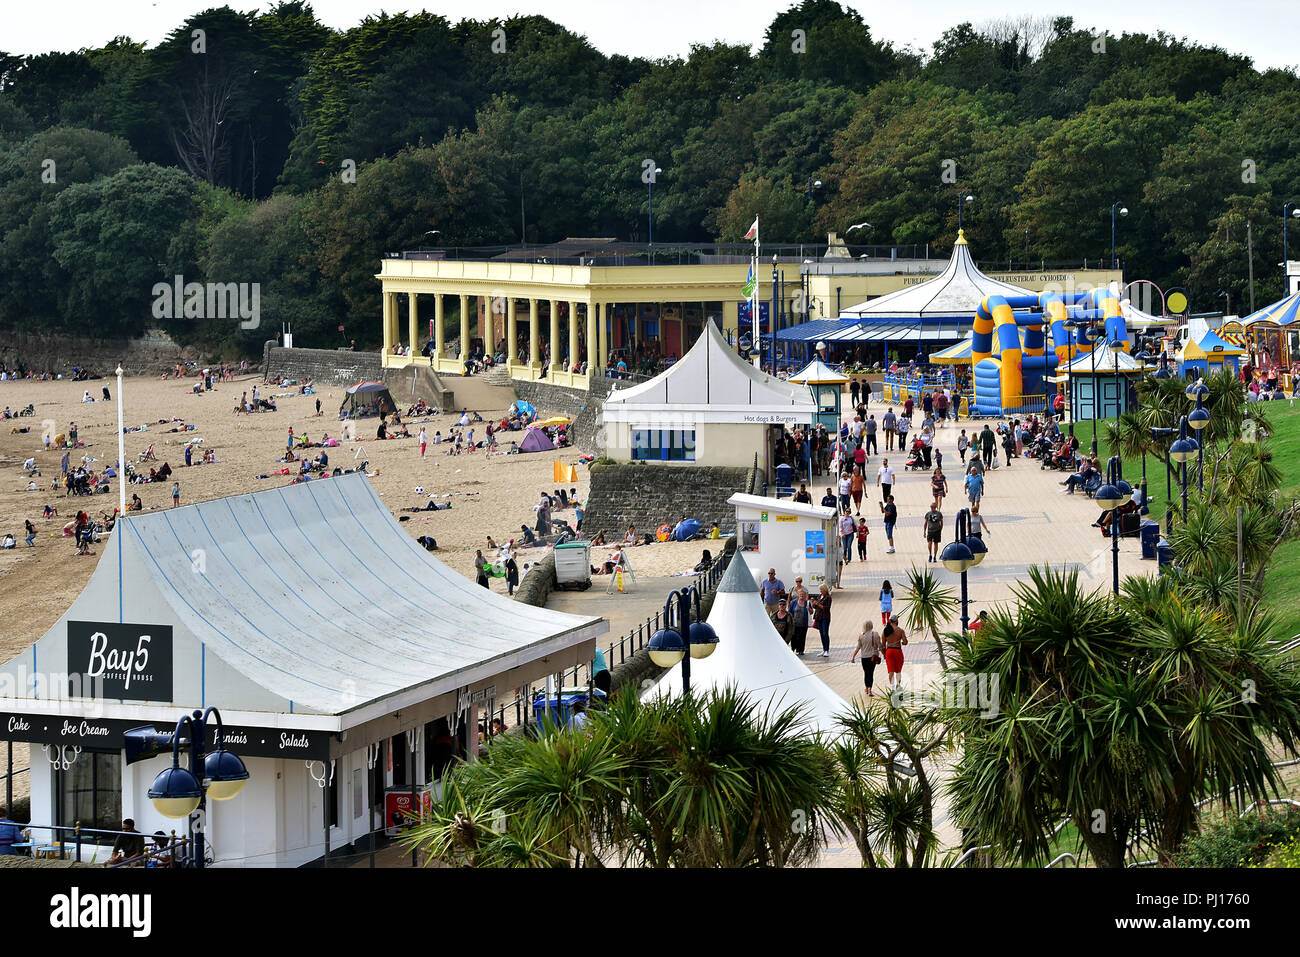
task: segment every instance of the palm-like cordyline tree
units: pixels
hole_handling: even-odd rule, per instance
[[[442,799],[409,839],[435,859],[480,865],[585,866],[794,866],[808,862],[826,840],[822,821],[830,804],[834,778],[828,748],[805,731],[800,707],[761,709],[736,688],[724,688],[676,700],[656,698],[641,703],[632,692],[616,696],[607,711],[594,713],[585,730],[552,730],[539,737],[508,735],[493,740],[485,760],[456,767],[445,782]]]
[[[960,709],[951,709],[963,751],[950,783],[955,818],[983,844],[995,844],[1001,857],[1034,864],[1045,861],[1055,825],[1063,816],[1071,820],[1098,866],[1122,867],[1130,844],[1141,835],[1167,858],[1195,825],[1195,801],[1210,794],[1241,804],[1262,796],[1276,784],[1266,744],[1271,739],[1293,754],[1300,734],[1300,678],[1265,640],[1272,626],[1259,617],[1232,625],[1226,616],[1189,605],[1177,584],[1135,587],[1130,577],[1121,603],[1102,593],[1083,593],[1076,574],[1032,568],[1026,581],[1016,587],[1017,607],[993,614],[975,636],[955,642],[951,675],[997,675],[1001,710],[990,720]]]
[[[951,746],[949,725],[938,720],[936,712],[876,701],[865,704],[854,701],[847,712],[836,719],[846,732],[834,742],[836,786],[833,813],[836,829],[852,835],[866,867],[878,867],[877,848],[872,839],[874,834],[880,853],[897,867],[925,867],[930,863],[936,844],[934,821],[935,790],[926,765],[932,755]]]
[[[903,620],[909,630],[928,633],[935,642],[941,667],[946,670],[947,662],[941,631],[951,619],[960,603],[952,588],[940,585],[939,581],[929,568],[922,571],[912,566],[908,573],[907,591],[902,596],[907,605]]]

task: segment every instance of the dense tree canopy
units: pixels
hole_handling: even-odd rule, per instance
[[[1024,17],[950,25],[926,56],[876,39],[864,17],[833,0],[803,0],[773,18],[758,49],[713,42],[655,62],[597,50],[584,38],[540,16],[454,22],[434,14],[375,14],[343,32],[323,26],[306,0],[285,0],[260,13],[219,6],[188,17],[154,48],[120,36],[98,48],[20,56],[0,52],[0,325],[84,329],[91,300],[126,328],[140,322],[136,287],[108,286],[80,265],[97,238],[85,230],[109,217],[79,204],[100,202],[161,234],[112,251],[125,274],[165,280],[158,263],[178,257],[203,282],[207,270],[263,276],[267,318],[299,322],[300,341],[329,343],[347,322],[373,342],[379,305],[373,276],[382,253],[421,243],[435,228],[443,245],[546,242],[573,235],[645,239],[650,194],[641,175],[647,158],[662,169],[654,185],[655,240],[694,242],[733,238],[760,214],[765,241],[812,242],[864,219],[874,225],[856,240],[883,244],[928,243],[940,256],[955,236],[958,194],[975,196],[963,219],[977,258],[992,262],[1106,260],[1110,253],[1110,207],[1117,201],[1129,206],[1115,241],[1129,276],[1188,288],[1195,309],[1247,302],[1247,225],[1255,254],[1257,305],[1280,295],[1281,205],[1300,198],[1300,162],[1292,144],[1300,81],[1292,71],[1255,71],[1247,56],[1161,34],[1112,35],[1068,18]],[[62,238],[50,229],[53,204],[63,190],[113,176],[132,164],[154,164],[121,186],[152,182],[168,168],[198,184],[190,203],[160,202],[128,192],[133,212],[101,188],[79,191]],[[257,336],[198,324],[172,330],[229,349],[255,349]],[[58,178],[42,177],[51,159]]]

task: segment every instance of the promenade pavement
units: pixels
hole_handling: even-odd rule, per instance
[[[989,550],[983,562],[967,572],[970,618],[1014,600],[1012,589],[1035,563],[1078,570],[1081,588],[1109,591],[1112,580],[1111,542],[1093,524],[1102,511],[1080,491],[1070,496],[1059,483],[1067,473],[1040,469],[1037,460],[1021,458],[1007,466],[999,445],[1000,468],[988,472],[980,511],[988,526],[983,539]],[[905,471],[906,455],[896,452],[871,455],[866,468],[868,487],[860,509],[870,526],[867,561],[847,564],[833,599],[830,658],[823,659],[815,630],[810,629],[804,661],[819,678],[847,700],[864,698],[862,668],[848,661],[864,621],[871,619],[880,631],[879,589],[886,578],[894,586],[894,611],[903,619],[908,606],[904,599],[908,569],[928,567],[922,520],[931,500],[930,471]],[[945,544],[954,538],[956,511],[969,505],[962,487],[965,472],[955,446],[962,427],[972,437],[983,428],[984,420],[962,420],[937,430],[935,448],[941,450],[950,492],[943,502]],[[924,689],[941,674],[935,645],[929,636],[909,633],[903,673],[904,688]],[[896,552],[888,555],[875,480],[883,458],[888,458],[897,475],[893,493],[899,516],[895,531]],[[1120,538],[1119,563],[1121,581],[1128,574],[1156,574],[1156,562],[1141,560],[1138,538]],[[861,862],[856,847],[851,842],[834,844],[823,853],[818,866],[857,867]],[[943,848],[960,846],[960,835],[948,820],[946,797],[940,796],[935,818]],[[960,576],[937,562],[928,564],[940,582],[960,594]],[[875,672],[875,694],[888,693],[883,662]],[[932,769],[940,784],[946,777],[946,760]],[[879,419],[888,406],[873,402],[869,411]],[[946,630],[960,628],[959,608]],[[1081,448],[1088,448],[1092,434],[1079,434]],[[811,485],[818,499],[825,482],[819,480]],[[1135,472],[1130,466],[1125,476],[1136,485]]]

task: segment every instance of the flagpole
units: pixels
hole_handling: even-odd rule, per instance
[[[751,309],[753,360],[755,367],[761,369],[761,348],[758,297],[758,264],[760,243],[758,226],[759,220],[757,215],[755,221],[754,252],[752,262],[752,268],[754,279],[754,284],[751,294]]]

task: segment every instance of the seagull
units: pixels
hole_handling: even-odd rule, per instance
[[[870,222],[864,222],[857,224],[851,225],[845,233],[864,227],[870,227],[874,228]]]

